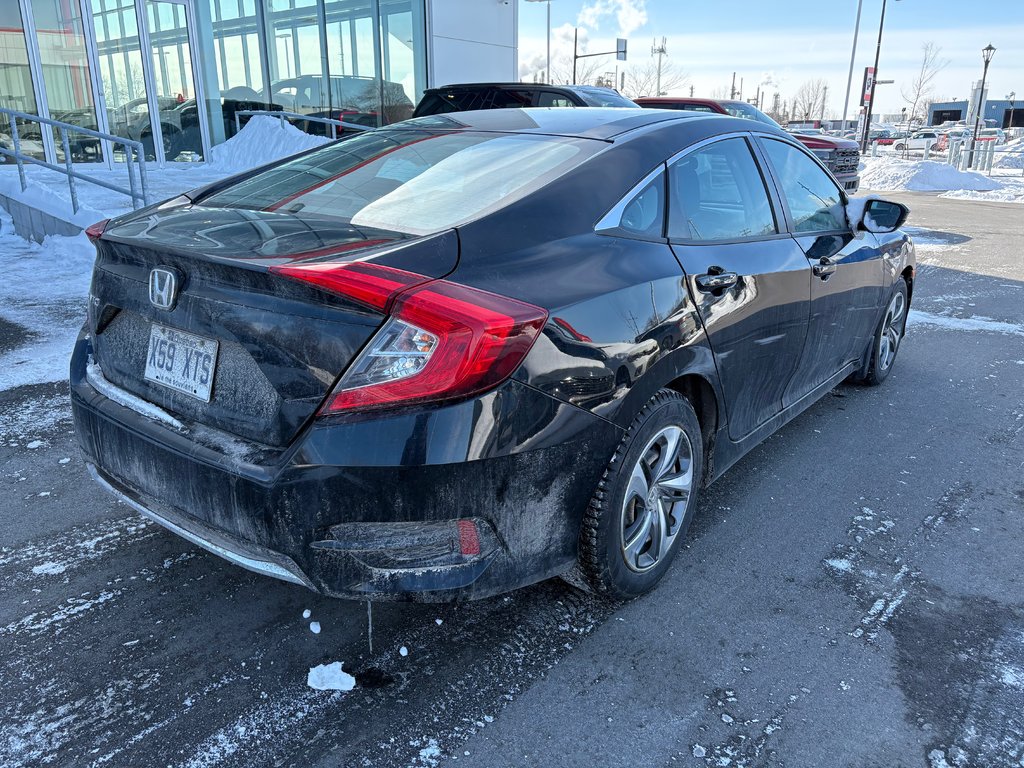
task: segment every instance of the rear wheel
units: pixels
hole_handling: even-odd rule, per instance
[[[899,278],[880,325],[872,341],[872,349],[867,373],[860,380],[869,385],[880,385],[888,376],[892,369],[896,356],[905,333],[908,309],[908,292],[906,280]]]
[[[686,397],[670,390],[660,390],[636,417],[617,448],[592,499],[583,523],[580,547],[580,567],[588,585],[599,593],[622,600],[636,597],[652,589],[664,575],[680,546],[692,517],[703,468],[703,443],[700,427],[693,409]]]
[[[895,151],[903,152],[906,148],[906,145],[901,143],[899,143],[894,146]]]

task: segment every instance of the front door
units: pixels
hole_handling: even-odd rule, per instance
[[[867,232],[856,238],[847,221],[844,195],[826,171],[802,149],[785,142],[765,137],[760,140],[772,169],[789,216],[793,237],[807,258],[811,271],[811,307],[807,338],[801,361],[784,398],[784,404],[789,405],[834,376],[845,367],[861,359],[878,322],[883,282],[883,265],[875,237]]]
[[[784,232],[747,137],[733,136],[702,145],[685,153],[669,165],[669,234],[672,248],[686,274],[689,289],[702,318],[713,352],[726,401],[729,435],[734,440],[742,439],[782,410],[784,392],[797,367],[805,339],[809,313],[810,265],[793,239]]]

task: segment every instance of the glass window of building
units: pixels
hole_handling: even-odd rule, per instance
[[[31,114],[37,114],[37,107],[33,89],[21,13],[17,3],[0,2],[0,106]],[[17,125],[20,141],[21,150],[43,159],[43,148],[39,125],[18,120]],[[0,146],[13,151],[13,137],[7,116],[0,118]]]
[[[49,114],[51,118],[90,129],[97,130],[97,123],[84,32],[79,4],[53,0],[32,0],[31,5]],[[99,140],[69,131],[68,138],[72,159],[78,162],[103,160]],[[58,134],[54,129],[57,162],[64,162],[64,148]]]
[[[107,132],[140,141],[144,133],[151,134],[148,105],[137,16],[133,0],[92,0],[93,24],[95,30],[98,64],[107,120]],[[114,160],[123,161],[123,149],[117,146]]]

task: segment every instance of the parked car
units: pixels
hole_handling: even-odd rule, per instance
[[[848,193],[855,194],[859,187],[859,171],[860,157],[859,146],[856,141],[819,135],[794,134],[799,141],[821,159]],[[744,101],[675,97],[644,97],[634,100],[642,107],[726,114],[757,121],[772,126],[779,126],[774,120],[752,105]]]
[[[986,128],[980,130],[978,134],[978,141],[993,141],[998,145],[1006,144],[1006,134],[1002,129],[996,128]]]
[[[557,107],[609,107],[636,108],[636,104],[610,88],[580,85],[556,85],[523,83],[470,83],[466,84],[455,84],[426,90],[414,113],[416,117],[460,111],[502,108]]]
[[[849,376],[876,385],[889,376],[902,339],[916,274],[913,243],[899,228],[908,213],[903,205],[873,199],[852,205],[825,166],[797,140],[769,123],[689,112],[611,109],[509,109],[434,115],[357,135],[88,228],[97,252],[88,316],[71,361],[71,397],[78,440],[92,475],[120,499],[178,534],[241,566],[338,597],[447,600],[483,597],[558,575],[607,595],[626,599],[653,588],[678,552],[702,490],[746,453]]]
[[[939,135],[937,131],[933,130],[921,130],[907,137],[897,139],[893,144],[893,148],[898,152],[909,150],[922,150],[929,149],[938,141]]]

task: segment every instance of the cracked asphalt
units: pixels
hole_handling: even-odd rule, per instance
[[[568,766],[629,765],[985,768],[1024,767],[1024,210],[1021,206],[949,200],[910,193],[886,195],[910,204],[920,267],[913,303],[914,321],[888,382],[876,389],[842,385],[750,454],[704,494],[684,549],[662,586],[628,605],[611,605],[556,581],[483,602],[457,606],[375,605],[371,638],[365,604],[333,601],[235,568],[146,522],[92,485],[74,447],[65,384],[41,384],[0,391],[0,766]],[[349,693],[314,691],[305,684],[309,667],[340,660],[360,683]],[[0,349],[26,342],[23,330],[0,319]]]

